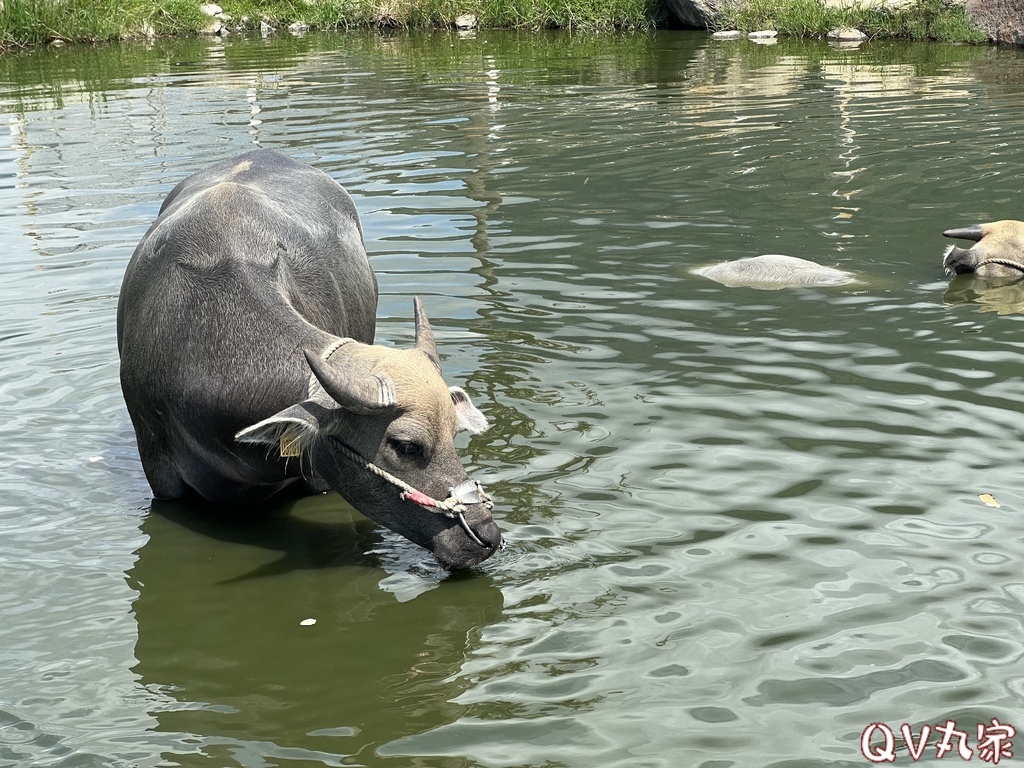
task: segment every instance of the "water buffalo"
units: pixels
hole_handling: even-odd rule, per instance
[[[742,286],[769,289],[800,285],[839,285],[855,282],[855,277],[851,274],[835,268],[820,265],[809,260],[783,255],[769,254],[721,263],[693,270],[697,274],[728,286]]]
[[[463,390],[444,383],[431,327],[418,299],[414,302],[415,348],[403,350],[374,345],[377,282],[365,253],[357,211],[349,195],[327,175],[277,153],[260,150],[215,164],[184,179],[170,192],[126,268],[116,315],[122,391],[132,420],[145,473],[156,498],[178,498],[191,490],[214,503],[236,505],[261,501],[291,483],[302,482],[309,491],[335,490],[364,514],[429,550],[446,569],[464,568],[483,561],[499,548],[503,539],[490,513],[491,500],[463,469],[453,442],[459,429],[479,433],[488,423]]]
[[[945,237],[974,241],[975,245],[966,250],[953,245],[949,246],[944,256],[943,267],[949,275],[973,273],[981,277],[1018,278],[1024,277],[1024,221],[1004,220],[980,225],[943,231]]]

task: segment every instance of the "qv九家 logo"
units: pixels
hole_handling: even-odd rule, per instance
[[[982,761],[995,765],[1013,756],[1011,739],[1016,735],[1015,727],[992,718],[989,723],[977,723],[975,731],[976,739],[972,748],[968,731],[960,729],[953,719],[934,726],[923,725],[915,736],[910,724],[904,723],[898,729],[898,733],[884,723],[878,722],[869,724],[862,733],[860,743],[861,754],[869,761],[875,763],[895,762],[898,749],[905,749],[914,761],[919,761],[932,746],[936,759],[950,755],[969,762],[976,756]],[[935,738],[931,746],[928,741],[934,733]]]

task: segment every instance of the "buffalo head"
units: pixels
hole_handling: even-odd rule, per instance
[[[461,429],[477,434],[487,428],[487,421],[461,388],[447,386],[443,380],[433,334],[419,300],[415,301],[416,345],[405,351],[339,338],[323,349],[305,351],[301,363],[311,371],[308,398],[236,434],[238,442],[264,444],[283,455],[300,461],[307,479],[327,484],[368,517],[433,552],[440,565],[450,570],[468,567],[486,559],[504,543],[490,512],[490,499],[467,474],[457,454],[453,439]]]
[[[975,245],[966,250],[950,244],[945,254],[943,264],[945,271],[950,275],[974,273],[980,277],[1017,278],[1024,277],[1024,221],[1005,220],[974,226],[943,231],[945,237],[975,241]]]

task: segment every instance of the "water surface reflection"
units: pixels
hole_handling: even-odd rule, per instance
[[[138,629],[135,671],[143,687],[162,694],[165,702],[155,711],[159,731],[176,734],[175,758],[193,766],[276,758],[339,765],[337,754],[371,758],[378,745],[458,720],[463,708],[451,702],[470,684],[456,676],[483,629],[502,615],[502,593],[487,576],[452,580],[442,589],[429,590],[408,601],[395,600],[395,590],[381,589],[381,574],[367,548],[382,546],[370,523],[348,509],[349,520],[338,522],[338,505],[324,497],[264,513],[244,528],[225,520],[200,523],[184,505],[162,505],[142,523],[147,539],[128,577],[139,595],[133,606]],[[202,759],[192,753],[198,737],[203,739]],[[403,552],[405,569],[418,567]]]
[[[717,45],[693,33],[593,37],[479,32],[474,36],[340,34],[36,51],[0,59],[0,107],[10,128],[0,139],[0,245],[12,273],[2,290],[3,442],[10,458],[0,508],[0,660],[8,674],[0,697],[0,760],[35,766],[347,765],[490,766],[862,765],[858,739],[867,723],[1014,722],[1023,698],[1021,557],[1021,299],[1018,286],[945,279],[941,267],[944,228],[1020,216],[1024,59],[1016,50],[874,43],[854,52],[806,43]],[[469,468],[493,490],[512,548],[467,578],[445,578],[421,552],[365,521],[334,496],[287,500],[240,526],[187,505],[152,505],[118,389],[113,320],[123,265],[169,189],[193,169],[256,145],[282,150],[331,174],[354,194],[382,291],[377,335],[383,343],[411,343],[410,298],[421,295],[437,332],[447,376],[468,389],[494,426],[462,444]],[[860,284],[770,292],[722,286],[690,273],[698,265],[763,253],[798,255],[857,273]]]

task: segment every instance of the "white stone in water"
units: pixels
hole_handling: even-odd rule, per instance
[[[802,285],[841,285],[855,282],[853,274],[831,267],[823,266],[812,261],[784,255],[769,254],[709,266],[693,270],[694,273],[731,287],[743,286],[770,289]]]
[[[843,28],[836,28],[828,31],[826,35],[826,39],[842,42],[860,42],[866,40],[868,36],[863,32],[855,28],[845,27]]]
[[[307,32],[309,28],[308,24],[301,22],[294,22],[288,26],[288,30],[293,34],[299,35]]]
[[[222,13],[223,11],[222,7],[214,3],[208,3],[206,4],[200,5],[200,11],[207,15],[212,17]]]
[[[712,33],[711,38],[717,40],[735,40],[743,38],[743,33],[738,30],[725,30],[723,31],[719,31]]]
[[[316,624],[317,620],[314,618],[308,618],[301,621],[300,624],[302,626],[311,626]]]
[[[778,32],[775,30],[761,30],[748,33],[747,37],[752,40],[767,39],[773,39],[778,36]]]
[[[454,24],[457,29],[475,29],[478,23],[477,18],[474,14],[463,14],[455,18]]]

